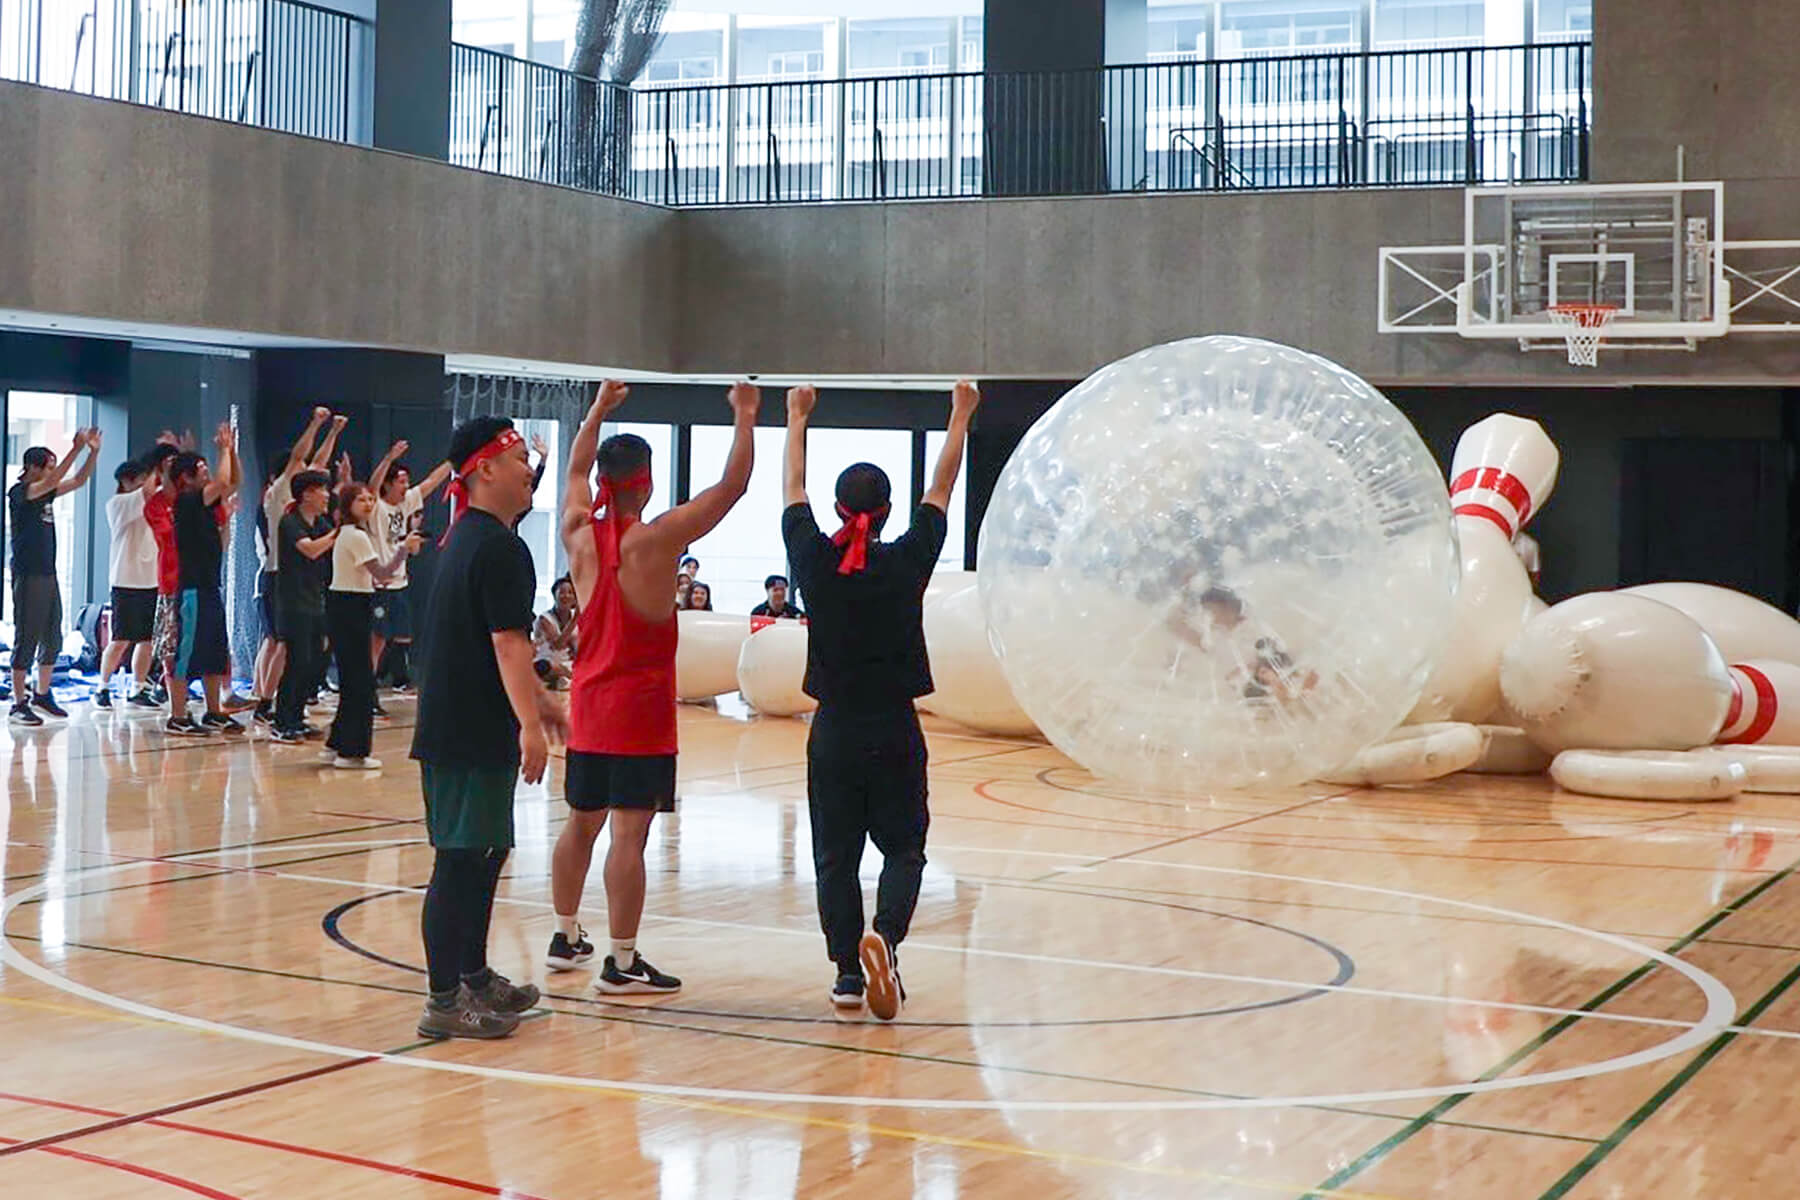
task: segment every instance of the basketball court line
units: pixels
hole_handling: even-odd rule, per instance
[[[385,1173],[508,1200],[546,1200],[510,1187],[505,1188],[418,1169],[313,1147],[182,1122],[152,1119],[143,1123],[151,1127],[233,1142]],[[121,1117],[128,1115],[115,1111],[42,1098],[0,1092],[0,1101],[41,1108],[58,1109],[92,1116]]]
[[[1135,850],[1124,851],[1083,866],[1080,870],[1096,870],[1103,866],[1138,854],[1149,853],[1185,842],[1205,837],[1266,819],[1299,811],[1324,802],[1335,797],[1326,796],[1308,799],[1281,809],[1250,816],[1219,826],[1194,832]],[[1058,868],[1039,878],[1036,882],[1043,882],[1065,873],[1072,868]]]
[[[241,1200],[241,1198],[200,1183],[136,1164],[61,1147],[40,1147],[46,1153],[131,1174],[211,1200]],[[16,1139],[0,1137],[0,1154],[13,1153],[20,1145]]]
[[[1742,1013],[1733,1029],[1722,1034],[1706,1046],[1579,1162],[1541,1194],[1538,1200],[1558,1200],[1579,1183],[1682,1089],[1800,979],[1800,966],[1796,966],[1752,1005]]]
[[[1299,1200],[1310,1200],[1335,1195],[1341,1186],[1390,1154],[1475,1093],[1470,1092],[1449,1095],[1411,1121],[1406,1126],[1338,1170]],[[1762,882],[1713,914],[1667,948],[1667,953],[1677,952],[1699,940],[1706,932],[1724,921],[1792,875],[1799,867],[1791,867]],[[1524,1045],[1478,1077],[1478,1081],[1500,1076],[1575,1025],[1578,1018],[1566,1017],[1535,1035]],[[1653,961],[1644,964],[1616,980],[1582,1006],[1582,1011],[1607,1003],[1653,971],[1657,963]]]
[[[1548,1085],[1627,1070],[1694,1050],[1728,1027],[1737,1006],[1729,990],[1713,976],[1662,951],[1555,920],[1462,901],[1358,884],[1212,866],[1211,872],[1388,895],[1479,911],[1521,916],[1535,923],[1615,946],[1650,960],[1642,969],[1645,973],[1660,963],[1695,983],[1706,999],[1706,1012],[1681,1035],[1646,1050],[1555,1071],[1448,1085],[1339,1093],[1256,1097],[1245,1100],[1129,1101],[1004,1101],[760,1091],[592,1078],[409,1057],[374,1056],[411,1068],[466,1074],[507,1081],[680,1098],[760,1104],[883,1108],[941,1111],[1074,1112],[1196,1111],[1293,1107],[1304,1104],[1350,1105],[1459,1096]],[[0,961],[45,985],[106,1006],[190,1028],[227,1032],[245,1040],[343,1058],[370,1057],[370,1051],[221,1023],[143,1004],[66,978],[25,956],[9,938],[0,941]],[[8,898],[0,912],[0,924],[22,901],[43,895],[48,886],[40,883]],[[135,863],[97,869],[97,876],[136,869]],[[345,880],[321,880],[343,887]]]

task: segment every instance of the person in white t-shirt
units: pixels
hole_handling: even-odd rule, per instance
[[[256,701],[255,720],[264,725],[272,724],[274,701],[286,663],[285,645],[276,637],[277,574],[279,570],[279,546],[276,534],[281,520],[293,503],[292,480],[300,471],[327,470],[340,435],[349,419],[342,415],[334,417],[327,407],[315,407],[307,426],[290,450],[270,457],[272,468],[265,482],[257,528],[257,545],[260,567],[257,596],[264,631],[255,662],[253,690]],[[315,440],[328,421],[331,429],[314,451]]]
[[[376,552],[385,560],[419,528],[423,503],[449,478],[452,467],[447,461],[440,464],[416,485],[412,484],[409,469],[400,460],[410,446],[406,440],[397,441],[371,473],[369,485],[376,497],[370,527]],[[413,639],[413,620],[407,563],[403,556],[396,572],[384,581],[377,581],[371,638],[369,644],[373,670],[378,672],[389,641],[405,648]],[[397,672],[398,678],[404,680],[404,672]],[[383,712],[377,703],[375,712]]]
[[[156,709],[148,681],[158,591],[156,538],[145,518],[145,502],[158,485],[158,476],[138,460],[127,460],[115,470],[117,493],[106,502],[106,516],[110,531],[109,574],[112,613],[109,640],[102,657],[100,684],[94,699],[98,708],[112,708],[111,681],[129,652],[134,684],[128,702],[138,708]]]
[[[404,569],[407,557],[416,552],[423,537],[416,532],[405,535],[385,557],[376,547],[370,526],[375,507],[373,494],[366,485],[352,482],[342,485],[337,492],[338,537],[332,548],[332,579],[326,597],[327,628],[337,666],[340,688],[338,710],[325,744],[332,765],[341,769],[376,769],[382,764],[370,756],[375,702],[374,665],[364,651],[369,642],[375,591],[379,585]]]

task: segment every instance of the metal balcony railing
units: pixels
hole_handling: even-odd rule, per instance
[[[625,89],[467,47],[457,47],[452,157],[466,164],[672,206],[1008,195],[1065,195],[1131,191],[1205,191],[1468,184],[1486,181],[1569,181],[1587,178],[1591,100],[1591,43],[1561,42],[1528,46],[1436,48],[1212,60],[1187,59],[1089,70],[1016,74],[921,74]]]
[[[357,18],[295,0],[0,0],[0,78],[339,141],[368,142],[371,120],[373,25]]]

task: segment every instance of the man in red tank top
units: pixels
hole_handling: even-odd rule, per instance
[[[652,494],[651,447],[633,434],[599,440],[602,424],[627,396],[624,384],[604,382],[571,447],[560,532],[579,603],[577,650],[570,690],[570,727],[564,795],[572,811],[553,853],[552,893],[558,924],[545,959],[552,971],[584,966],[596,953],[579,924],[578,911],[596,840],[611,814],[611,839],[604,869],[611,948],[594,983],[603,994],[672,992],[681,981],[656,970],[635,948],[645,896],[644,850],[653,816],[675,807],[676,760],[675,597],[678,562],[688,546],[715,528],[746,492],[753,464],[753,434],[760,397],[758,389],[740,382],[728,392],[734,419],[734,439],[720,482],[646,523],[642,513]]]

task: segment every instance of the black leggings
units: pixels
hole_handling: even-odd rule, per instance
[[[437,996],[454,991],[461,980],[484,975],[491,913],[500,875],[509,852],[501,849],[438,849],[422,910],[421,929],[427,959],[430,991]]]
[[[366,758],[371,748],[375,687],[370,648],[373,600],[371,594],[332,591],[327,594],[327,625],[333,654],[337,665],[340,694],[337,713],[325,745],[345,758]]]

